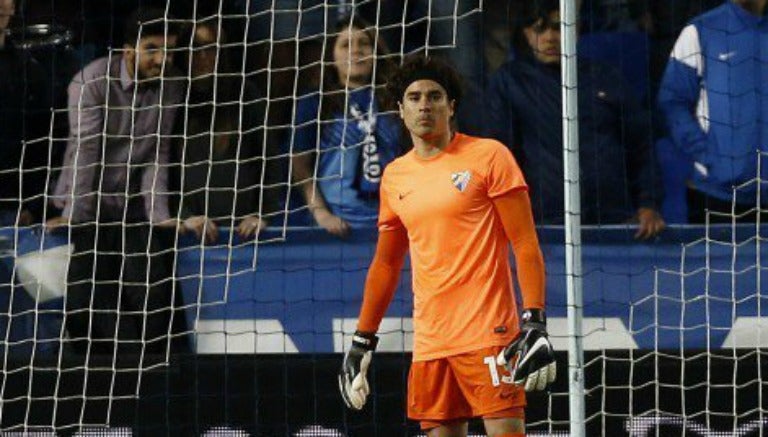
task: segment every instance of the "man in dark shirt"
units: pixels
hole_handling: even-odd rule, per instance
[[[27,53],[19,49],[6,35],[11,19],[15,12],[15,0],[0,0],[0,79],[0,152],[0,226],[27,225],[40,218],[42,211],[42,195],[45,190],[45,170],[48,144],[47,135],[49,126],[50,108],[50,98],[44,71],[40,65]]]
[[[518,19],[520,24],[514,36],[515,59],[507,62],[492,77],[488,97],[488,135],[510,145],[522,165],[530,189],[533,208],[537,223],[558,224],[564,221],[562,102],[559,2],[555,0],[536,0],[523,3]],[[653,158],[651,151],[650,118],[647,111],[643,111],[631,88],[618,72],[599,64],[580,61],[578,68],[579,94],[579,131],[582,222],[586,224],[623,223],[634,219],[638,225],[636,238],[650,238],[666,226],[656,208],[658,183],[652,170]]]

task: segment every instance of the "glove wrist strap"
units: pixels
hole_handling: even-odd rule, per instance
[[[524,326],[532,326],[541,329],[546,329],[546,318],[545,309],[531,308],[529,309],[525,309],[522,314],[522,321]]]
[[[353,336],[352,343],[354,347],[358,347],[363,349],[367,351],[374,351],[376,348],[378,342],[378,338],[375,334],[358,331],[356,331]]]

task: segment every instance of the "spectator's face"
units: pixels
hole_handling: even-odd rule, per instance
[[[140,38],[137,48],[126,44],[125,57],[130,69],[135,68],[135,77],[140,80],[151,79],[159,77],[163,71],[164,65],[171,64],[173,52],[170,49],[176,48],[177,38],[174,34],[167,37],[160,35],[152,35]]]
[[[191,74],[193,78],[196,78],[214,73],[216,68],[217,42],[217,30],[210,26],[201,26],[196,28],[194,39],[194,50],[192,56]]]
[[[362,30],[351,27],[342,30],[336,40],[333,49],[334,62],[338,73],[340,82],[350,87],[365,85],[370,79],[373,68],[373,43],[367,33]]]
[[[561,49],[560,36],[560,19],[559,12],[554,11],[549,14],[547,22],[541,19],[532,25],[523,29],[525,37],[536,59],[545,64],[554,64],[560,62]]]
[[[0,0],[0,32],[1,32],[8,28],[11,17],[15,14],[15,9],[14,0]]]
[[[428,140],[440,137],[450,130],[450,121],[454,114],[454,101],[449,100],[446,90],[438,83],[427,79],[413,81],[406,89],[399,107],[400,116],[403,120],[406,127],[412,135]]]

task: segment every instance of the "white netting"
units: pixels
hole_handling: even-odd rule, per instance
[[[153,65],[123,64],[122,23],[129,6],[77,5],[86,25],[113,20],[86,45],[64,27],[29,27],[14,34],[19,46],[42,60],[7,78],[29,119],[1,118],[24,128],[24,147],[0,171],[0,208],[0,335],[2,351],[0,429],[27,435],[156,435],[173,432],[183,435],[421,435],[417,424],[405,419],[405,387],[413,329],[408,273],[381,327],[370,403],[360,415],[344,410],[336,386],[336,372],[360,308],[361,292],[375,243],[375,183],[382,167],[403,145],[396,109],[380,95],[387,71],[407,53],[418,51],[447,56],[468,80],[467,98],[458,113],[459,128],[476,135],[472,122],[498,119],[488,112],[493,95],[480,93],[489,72],[479,66],[484,24],[500,17],[478,18],[482,8],[512,16],[521,9],[476,1],[181,1],[160,2],[161,17],[140,28],[144,36],[153,22],[163,29],[143,55],[165,65],[161,81]],[[634,225],[610,218],[610,205],[594,201],[582,203],[586,435],[760,435],[764,434],[762,280],[763,271],[760,208],[713,214],[727,223],[671,227],[657,241],[636,242]],[[562,187],[559,140],[557,162],[543,160],[524,142],[558,132],[561,125],[559,71],[553,67],[528,84],[529,104],[494,127],[516,131],[504,141],[528,160],[526,178],[541,188]],[[649,105],[654,89],[646,36],[627,32],[626,17],[599,14],[618,2],[583,2],[584,33],[579,53],[610,63],[630,77],[630,85]],[[568,343],[561,197],[546,198],[531,190],[547,267],[549,331],[563,370]],[[613,100],[623,89],[614,70],[598,69],[598,77],[578,76],[587,119],[613,114],[603,126],[588,123],[587,139],[615,129],[622,143],[652,136],[632,130],[651,121],[648,109]],[[530,435],[566,435],[570,426],[566,371],[562,371],[551,395],[530,396],[527,417]],[[580,169],[587,177],[600,165],[620,170],[623,178],[585,187],[583,196],[611,194],[630,204],[628,157],[606,147],[582,148]],[[65,226],[52,231],[39,225],[63,209],[74,218]],[[510,29],[505,29],[502,61],[523,58],[509,51]],[[159,225],[167,218],[182,220],[183,235]],[[735,188],[742,191],[761,192],[761,177]],[[181,31],[173,49],[162,49],[173,29]],[[521,123],[530,114],[545,117],[551,124]],[[596,31],[601,19],[605,27],[622,21],[606,35]],[[131,66],[144,72],[138,85],[131,80]],[[350,22],[363,32],[340,33]],[[474,422],[469,434],[480,434],[483,426]],[[751,213],[758,223],[740,224]]]
[[[281,431],[253,420],[229,426],[227,403],[209,408],[216,417],[205,420],[206,378],[219,373],[201,370],[202,354],[226,355],[263,353],[334,352],[332,315],[344,316],[337,308],[362,282],[335,289],[346,268],[342,244],[318,231],[297,230],[292,250],[273,243],[291,240],[289,228],[315,225],[307,206],[323,195],[329,211],[340,217],[355,173],[375,185],[380,155],[393,158],[400,139],[399,122],[381,97],[385,73],[409,51],[441,52],[456,45],[458,29],[480,10],[480,2],[404,2],[400,11],[381,2],[261,1],[161,2],[158,15],[146,4],[137,18],[143,24],[122,37],[128,6],[79,6],[83,17],[109,9],[108,42],[96,40],[73,53],[78,38],[65,28],[25,26],[14,34],[24,50],[63,50],[47,59],[51,102],[24,111],[41,111],[43,133],[27,129],[19,163],[1,171],[22,190],[4,201],[15,202],[0,230],[5,275],[0,323],[3,349],[0,426],[9,432],[36,433],[66,432],[82,435],[138,433],[156,434],[175,427],[184,435],[228,435],[268,434],[310,435],[319,428],[291,424]],[[354,211],[344,218],[355,234],[372,223],[373,216]],[[351,121],[330,144],[321,132],[345,117]],[[199,407],[175,409],[154,398],[174,399],[175,394]],[[350,42],[341,49],[333,45],[341,33]],[[345,68],[350,72],[333,80],[328,74]],[[33,221],[25,218],[31,203],[36,202]],[[373,196],[358,205],[362,211],[372,206]],[[244,402],[257,403],[255,387]],[[359,73],[358,63],[366,64],[371,71]],[[284,414],[291,409],[286,400],[279,409]],[[226,368],[222,385],[232,384]],[[315,287],[316,275],[328,285]],[[370,256],[370,236],[363,252]],[[347,165],[365,159],[370,165]],[[343,33],[351,25],[360,32]],[[381,148],[371,155],[371,143]]]

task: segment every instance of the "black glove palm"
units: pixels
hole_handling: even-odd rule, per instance
[[[338,375],[339,388],[343,399],[348,408],[361,410],[365,404],[367,396],[370,391],[369,385],[367,381],[367,371],[372,360],[372,354],[376,347],[379,338],[372,334],[357,331],[353,336],[352,347],[346,354],[340,371]]]
[[[524,385],[526,391],[539,391],[545,389],[554,382],[556,375],[556,363],[553,349],[546,330],[546,321],[543,310],[526,310],[523,315],[523,323],[520,334],[497,356],[497,365],[505,365],[510,371],[515,384]]]

